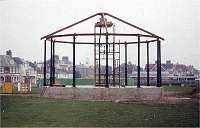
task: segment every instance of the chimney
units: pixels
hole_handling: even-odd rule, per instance
[[[12,52],[13,51],[10,50],[6,51],[6,55],[10,56],[11,58],[12,56]]]

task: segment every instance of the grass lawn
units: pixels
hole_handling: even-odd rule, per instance
[[[177,86],[163,86],[165,92],[169,93],[170,96],[191,96],[193,89],[191,86],[183,86],[185,87]]]
[[[26,127],[31,126],[40,127],[44,126],[48,127],[53,126],[71,126],[76,127],[80,126],[84,127],[94,126],[92,127],[102,126],[100,127],[107,126],[107,127],[111,126],[115,127],[116,126],[122,127],[129,126],[161,126],[159,127],[168,126],[172,126],[179,127],[183,126],[194,127],[199,127],[199,103],[195,102],[176,104],[154,104],[132,103],[127,104],[123,103],[104,102],[90,101],[70,101],[59,99],[53,99],[34,97],[10,96],[1,96],[1,127],[11,127],[15,126],[20,127]]]

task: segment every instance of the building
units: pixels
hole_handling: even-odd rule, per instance
[[[76,70],[80,75],[81,78],[94,78],[94,67],[92,66],[87,65],[89,64],[78,64],[80,65],[76,65]]]
[[[7,52],[6,50],[6,55],[0,55],[0,76],[2,81],[4,81],[6,75],[10,75],[13,83],[18,83],[24,77],[28,77],[30,78],[32,83],[34,84],[36,83],[37,71],[35,69],[36,67],[32,62],[26,61],[25,60],[18,57],[12,57],[12,52],[13,51],[9,50]]]
[[[199,74],[198,70],[196,70],[193,66],[189,65],[188,66],[183,64],[174,64],[169,60],[165,63],[161,64],[162,83],[165,84],[179,84],[179,85],[183,84],[192,85],[196,84],[195,79],[199,78]],[[152,84],[156,84],[157,76],[157,64],[155,61],[155,64],[149,64],[149,71],[150,83]],[[147,65],[145,65],[145,70],[140,72],[141,80],[141,84],[145,84],[144,85],[147,83]],[[137,83],[137,72],[135,71],[129,76],[132,77]]]
[[[72,63],[69,59],[68,56],[63,56],[61,61],[58,55],[55,55],[55,77],[59,79],[61,79],[72,78],[73,76],[72,69],[71,71],[72,67],[71,69],[72,65]],[[38,64],[37,62],[37,74],[38,78],[43,78],[44,63],[43,62],[39,62]],[[50,62],[51,60],[50,59],[46,61],[47,65],[46,63],[46,72],[47,78],[50,78]]]
[[[73,74],[71,70],[70,70],[72,66],[72,62],[70,61],[69,60],[68,56],[64,56],[63,55],[62,60],[60,60],[58,55],[54,55],[56,56],[55,57],[57,56],[57,58],[55,58],[55,76],[57,78],[72,78],[73,76]],[[49,73],[50,71],[50,62],[49,64]]]
[[[1,82],[4,82],[5,80],[5,76],[7,75],[11,76],[11,79],[13,83],[17,83],[19,80],[21,75],[20,74],[20,68],[19,66],[15,61],[10,55],[0,55],[0,74]]]

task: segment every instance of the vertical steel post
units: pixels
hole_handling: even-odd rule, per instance
[[[147,86],[150,86],[149,79],[149,42],[147,42],[147,68],[146,66],[147,70]]]
[[[73,40],[73,87],[76,87],[75,83],[76,85],[75,80],[75,76],[76,78],[75,73],[76,75],[75,66],[75,35],[74,33]]]
[[[118,61],[119,65],[118,63],[119,67],[118,66],[119,70],[119,88],[121,84],[121,73],[120,75],[121,71],[120,67],[121,69],[120,62],[121,64],[120,59],[120,50],[121,52],[120,45],[120,39],[119,42],[119,48],[118,46],[119,50],[119,63]]]
[[[161,44],[159,38],[157,40],[157,87],[161,87]]]
[[[125,86],[127,86],[127,43],[125,41]]]
[[[138,65],[137,69],[138,67],[137,80],[137,87],[140,88],[140,36],[138,34]]]
[[[98,72],[98,76],[99,86],[101,83],[101,28],[100,26],[100,30],[99,41],[99,46],[98,44],[99,48],[99,59],[98,70],[99,68]]]
[[[52,44],[53,42],[53,52],[52,50],[53,55],[52,53],[53,57],[52,62],[53,62],[52,66],[53,68],[52,75],[53,79],[52,83],[55,84],[55,42],[53,40]]]
[[[115,70],[116,66],[115,68],[116,63],[115,65],[116,61],[115,63],[115,44],[113,42],[113,75],[112,73],[113,78],[112,81],[113,79],[112,83],[114,87],[115,85],[115,76],[116,72],[115,74],[116,71]]]
[[[46,86],[46,40],[44,40],[44,64],[43,69],[44,67],[43,71],[44,77],[43,81],[43,85]]]
[[[115,81],[116,75],[116,66],[115,53],[116,55],[115,50],[115,35],[113,35],[113,81],[112,82],[114,87],[115,85],[115,84],[116,82],[115,83],[116,79]],[[115,33],[115,24],[113,24],[113,33]]]
[[[53,56],[52,58],[53,54],[52,56],[52,48],[53,50],[52,46],[53,48],[52,44],[53,46],[52,39],[51,37],[51,51],[50,64],[50,86],[52,86],[52,62]]]
[[[109,73],[108,68],[108,34],[106,34],[106,83],[105,87],[108,88],[109,87],[108,83],[109,85],[108,77]]]
[[[97,46],[96,41],[96,26],[94,24],[94,35],[95,33],[94,38],[94,74],[95,86],[96,84],[96,59],[97,61],[96,54],[96,44]]]

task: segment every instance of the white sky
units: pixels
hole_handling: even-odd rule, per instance
[[[200,0],[122,0],[68,0],[0,0],[0,54],[5,54],[5,50],[11,49],[14,56],[18,56],[33,61],[43,61],[43,41],[40,40],[41,37],[47,34],[91,15],[98,12],[107,12],[132,23],[158,35],[165,38],[165,42],[162,42],[162,62],[168,60],[172,60],[173,63],[183,63],[187,65],[191,64],[200,70],[200,36],[199,38],[200,30]],[[93,62],[93,49],[89,50],[87,46],[81,46],[77,52],[76,59],[79,63],[80,61],[84,62],[88,60],[91,65]],[[67,55],[71,58],[72,52],[70,45],[56,45],[56,51],[60,56]],[[137,62],[137,46],[133,46],[128,48],[128,60],[136,64]],[[156,56],[156,46],[152,45],[150,49],[151,54],[149,62],[154,63]],[[142,64],[146,63],[146,57],[145,46],[143,46],[141,52],[142,56],[141,58]],[[93,23],[89,28],[93,29]],[[87,28],[82,30],[87,32]],[[123,62],[123,55],[122,60]]]

